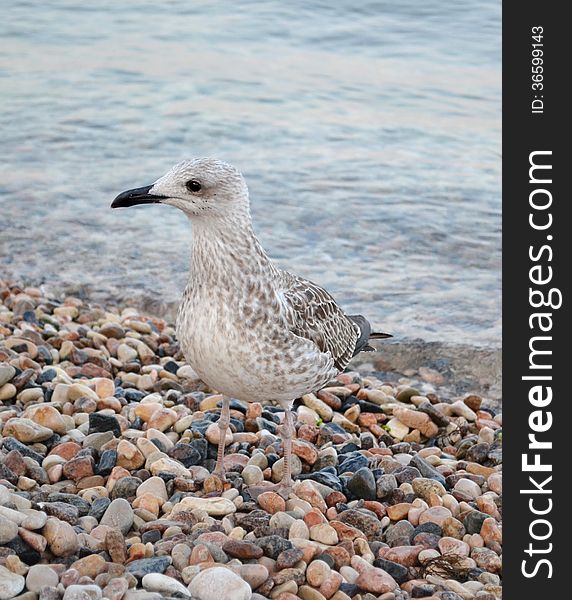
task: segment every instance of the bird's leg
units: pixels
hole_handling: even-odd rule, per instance
[[[282,479],[276,488],[276,492],[280,494],[283,498],[287,499],[292,491],[292,487],[293,483],[292,478],[292,466],[291,462],[292,448],[292,439],[295,433],[295,427],[294,414],[292,410],[288,409],[285,412],[284,423],[282,428],[283,446],[284,470]]]
[[[225,481],[225,473],[223,461],[224,459],[225,441],[227,429],[230,423],[230,398],[224,394],[223,397],[221,412],[218,422],[219,432],[219,437],[216,466],[212,474],[219,477],[223,481]]]

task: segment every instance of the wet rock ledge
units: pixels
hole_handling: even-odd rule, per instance
[[[277,433],[284,412],[271,404],[232,402],[231,432],[226,439],[227,482],[210,475],[215,462],[221,397],[202,383],[181,356],[172,324],[130,308],[97,305],[72,297],[61,300],[45,297],[40,290],[0,280],[0,600],[16,598],[30,600],[157,600],[170,598],[204,600],[404,600],[409,598],[494,600],[502,596],[502,416],[489,401],[474,393],[457,393],[433,364],[402,372],[381,363],[344,373],[322,390],[296,401],[297,436],[294,442],[296,485],[288,501],[271,490],[283,472],[282,446]]]

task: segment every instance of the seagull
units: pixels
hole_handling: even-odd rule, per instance
[[[216,465],[213,474],[225,481],[224,464],[225,436],[230,423],[230,398],[251,402],[274,401],[286,412],[279,432],[282,438],[284,462],[283,479],[276,485],[276,491],[287,499],[292,491],[292,440],[296,430],[292,407],[295,399],[319,390],[345,369],[352,357],[363,351],[373,351],[369,339],[392,337],[384,333],[373,333],[369,322],[362,315],[346,315],[327,291],[311,281],[277,268],[265,252],[253,231],[248,190],[244,177],[231,164],[212,158],[194,158],[179,163],[152,184],[123,192],[112,201],[111,208],[118,208],[144,204],[166,204],[183,210],[192,223],[192,241],[190,274],[177,314],[176,331],[184,357],[207,385],[223,395],[221,414],[218,422],[219,440]]]

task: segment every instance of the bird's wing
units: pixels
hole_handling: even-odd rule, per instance
[[[345,314],[336,303],[334,299],[327,291],[310,281],[296,277],[286,272],[282,272],[282,287],[286,318],[288,326],[291,332],[300,337],[313,341],[322,352],[329,352],[333,358],[336,369],[343,370],[354,354],[359,334],[358,328]]]

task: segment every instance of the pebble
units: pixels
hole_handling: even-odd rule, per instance
[[[320,418],[327,422],[332,420],[334,413],[333,409],[329,406],[323,401],[318,398],[313,394],[307,394],[302,397],[302,401],[304,402],[305,406],[314,411],[318,414]]]
[[[488,478],[487,483],[490,490],[498,494],[502,494],[502,474],[497,472],[491,474]]]
[[[165,481],[159,477],[153,476],[142,482],[137,489],[136,496],[139,497],[149,493],[158,500],[161,505],[168,500],[168,496]]]
[[[186,510],[191,511],[197,509],[202,511],[211,516],[224,516],[236,512],[236,505],[226,498],[211,498],[189,497],[184,498],[176,505],[170,515],[174,516],[180,512]]]
[[[452,517],[451,511],[445,507],[438,506],[429,508],[422,513],[419,518],[419,523],[421,524],[429,522],[442,526],[443,522],[448,518]]]
[[[69,585],[66,589],[63,596],[63,600],[100,600],[102,597],[102,590],[96,585],[77,585]]]
[[[352,509],[342,512],[338,515],[338,519],[343,523],[350,525],[364,534],[365,534],[368,540],[372,541],[380,538],[383,530],[383,526],[377,517],[371,511]]]
[[[418,429],[425,428],[430,421],[430,417],[427,414],[406,408],[398,407],[393,408],[393,416],[409,428]]]
[[[240,577],[249,585],[251,589],[258,589],[262,584],[268,580],[269,576],[269,571],[263,564],[242,564],[237,570]]]
[[[469,556],[470,550],[470,545],[461,540],[450,537],[443,537],[439,539],[438,545],[439,549],[442,555],[448,555],[453,554],[461,557],[465,557]]]
[[[478,484],[473,481],[469,479],[461,479],[454,485],[454,490],[460,492],[465,495],[474,500],[482,494],[481,488]]]
[[[280,553],[276,560],[275,566],[277,570],[280,570],[288,568],[292,568],[296,566],[296,564],[304,558],[304,552],[301,548],[294,547]]]
[[[91,554],[72,563],[71,568],[77,570],[80,576],[86,576],[94,579],[104,569],[106,562],[102,556],[97,554]]]
[[[329,565],[325,562],[321,560],[314,560],[308,565],[306,572],[306,578],[308,582],[311,586],[318,587],[322,585],[331,574],[331,569]]]
[[[189,593],[198,600],[250,600],[252,593],[251,587],[239,576],[227,569],[220,567],[215,567],[201,572],[194,577],[188,587]]]
[[[347,484],[347,488],[355,498],[367,500],[376,500],[376,481],[370,469],[366,467],[363,467],[356,471]]]
[[[132,508],[128,501],[122,498],[117,498],[110,503],[102,517],[100,523],[119,530],[125,535],[130,529],[133,523],[134,517]]]
[[[296,520],[289,529],[289,535],[290,539],[309,539],[310,534],[309,529],[305,522],[302,520]]]
[[[129,585],[127,579],[120,577],[116,577],[109,582],[103,589],[103,597],[110,600],[122,600],[125,596],[128,590]]]
[[[487,548],[473,548],[470,555],[472,559],[476,562],[477,566],[491,573],[500,573],[502,569],[502,562],[500,556],[492,550]]]
[[[457,519],[453,517],[448,517],[442,521],[441,526],[443,535],[451,537],[458,539],[462,539],[466,532],[464,525]]]
[[[480,532],[480,535],[485,543],[485,544],[490,545],[495,542],[502,543],[502,532],[500,528],[497,523],[496,519],[492,518],[488,518],[483,521]]]
[[[409,427],[403,423],[398,419],[394,417],[387,422],[384,427],[388,432],[391,436],[397,440],[402,440],[408,435],[409,431]]]
[[[150,468],[152,474],[156,476],[162,473],[167,473],[174,476],[178,476],[184,478],[190,478],[190,471],[180,463],[175,460],[165,457],[153,461]]]
[[[112,415],[100,413],[91,413],[89,416],[89,434],[98,433],[104,433],[111,432],[115,437],[119,437],[121,434],[121,429],[118,421],[116,417]]]
[[[12,365],[5,363],[0,363],[0,387],[7,383],[14,377],[16,373],[16,369]]]
[[[338,535],[335,529],[331,526],[326,523],[320,523],[309,528],[310,539],[326,545],[334,545],[338,543]]]
[[[435,494],[441,498],[446,492],[445,488],[440,482],[433,479],[429,479],[422,477],[418,477],[412,481],[412,485],[414,493],[428,502],[430,499],[432,494]]]
[[[48,546],[53,554],[58,557],[64,557],[71,556],[77,553],[79,549],[79,542],[77,534],[70,524],[55,517],[48,517],[44,526],[42,534],[46,541]]]
[[[429,367],[390,376],[395,383],[379,380],[384,374],[343,373],[325,389],[307,395],[295,407],[297,430],[293,443],[294,490],[287,501],[272,489],[284,471],[283,446],[278,434],[282,411],[268,403],[231,402],[232,424],[225,434],[227,481],[211,476],[220,431],[216,423],[221,396],[208,389],[182,360],[172,324],[130,308],[92,306],[79,298],[51,299],[0,280],[0,398],[3,404],[0,446],[0,531],[4,555],[0,588],[14,586],[7,594],[29,600],[129,600],[156,600],[164,598],[283,600],[347,600],[351,598],[397,600],[422,594],[445,598],[500,597],[502,541],[501,415],[492,416],[481,397],[451,398],[443,376]],[[471,573],[467,582],[443,579],[443,585],[430,582],[422,567],[440,556],[456,555]],[[14,309],[24,301],[30,320]]]
[[[252,464],[246,466],[243,470],[241,475],[244,482],[246,486],[256,485],[264,480],[264,475],[262,469],[256,465]]]
[[[380,499],[384,499],[391,495],[394,489],[398,487],[397,481],[394,474],[389,473],[385,473],[378,478],[376,482],[376,496]]]
[[[52,430],[27,418],[11,418],[5,424],[2,433],[6,437],[11,436],[20,442],[29,443],[41,442],[50,438],[53,434]]]
[[[415,545],[411,546],[407,544],[402,546],[396,546],[392,548],[380,548],[378,555],[379,557],[408,567],[415,566],[418,561],[418,555],[424,548],[423,546]]]
[[[168,568],[172,561],[169,556],[160,556],[162,557],[142,558],[129,563],[127,567],[127,571],[139,579],[141,579],[146,575],[150,573],[163,573]]]
[[[222,547],[223,551],[232,557],[243,559],[259,559],[264,553],[262,548],[249,541],[235,540],[227,540]]]
[[[265,555],[274,560],[276,560],[281,553],[292,548],[292,543],[278,535],[268,535],[258,538],[255,542],[263,551]]]
[[[258,496],[257,501],[260,507],[267,512],[271,514],[279,513],[284,511],[286,507],[286,503],[284,499],[276,493],[272,492],[264,492]]]
[[[65,434],[68,428],[68,424],[65,419],[55,407],[48,405],[36,405],[26,410],[24,414],[33,421],[38,424],[49,429],[54,432],[60,434]],[[43,393],[39,389],[40,395],[43,400]]]
[[[59,576],[52,568],[46,565],[34,565],[30,567],[26,576],[26,589],[32,592],[39,592],[44,587],[56,587],[59,582]]]
[[[3,401],[11,399],[16,396],[17,392],[17,388],[13,384],[9,383],[5,383],[4,385],[0,386],[0,401]]]
[[[451,410],[453,414],[464,417],[468,421],[475,421],[477,418],[476,413],[466,404],[461,400],[459,400],[451,404]]]
[[[431,466],[431,465],[428,461],[417,454],[412,459],[410,465],[417,468],[423,477],[435,480],[445,487],[446,487],[446,482],[445,478],[441,473]]]
[[[142,579],[142,585],[144,589],[153,592],[158,592],[166,596],[187,597],[191,595],[188,589],[174,578],[158,573],[152,573],[145,575]]]
[[[6,544],[14,539],[18,534],[18,524],[11,520],[0,515],[0,544],[2,545]]]
[[[413,505],[410,503],[398,503],[387,507],[387,514],[392,521],[398,521],[407,518],[408,514],[411,509]]]
[[[468,513],[465,517],[463,521],[467,533],[471,534],[480,533],[483,524],[485,520],[490,516],[477,510],[473,510]]]
[[[362,558],[356,555],[351,559],[351,566],[358,572],[358,576],[355,582],[358,587],[367,592],[378,594],[390,592],[399,587],[397,583],[390,574],[378,567],[374,567]]]
[[[21,593],[25,586],[25,580],[23,576],[12,572],[0,565],[0,600],[11,600]]]

